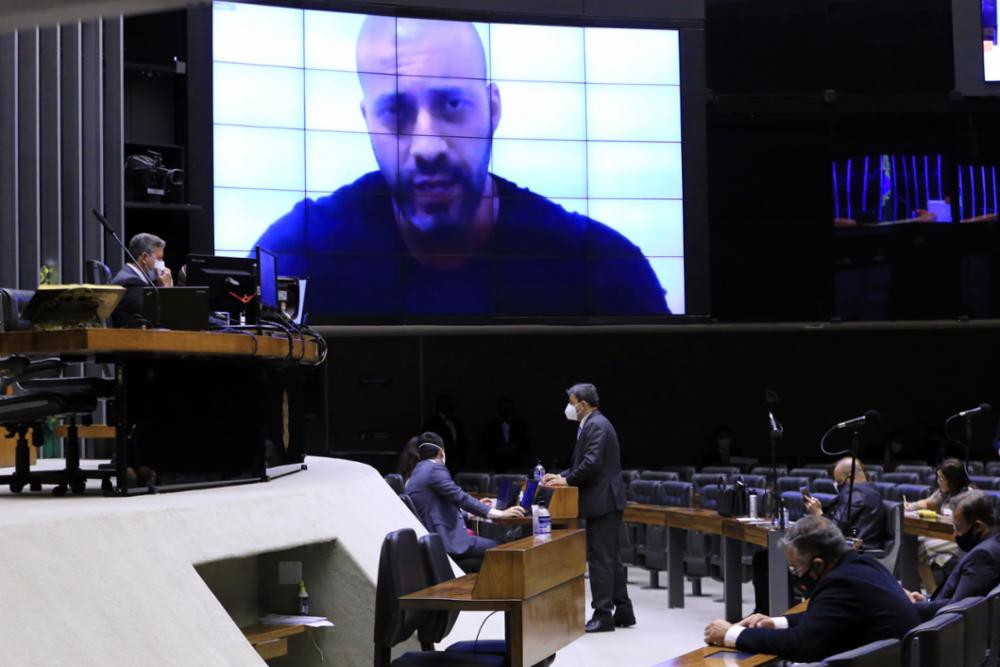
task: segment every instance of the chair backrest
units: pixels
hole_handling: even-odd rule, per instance
[[[985,463],[984,473],[989,476],[1000,476],[1000,461],[993,461]]]
[[[500,481],[504,479],[509,479],[516,487],[527,481],[528,478],[526,474],[509,474],[496,474],[492,476],[489,488],[489,493],[495,495],[498,489]]]
[[[707,509],[717,510],[722,489],[718,484],[708,484],[699,488],[700,500],[700,508]]]
[[[461,488],[467,492],[484,494],[490,492],[490,486],[491,478],[489,473],[481,472],[459,472],[454,477],[455,483]]]
[[[707,466],[698,471],[703,474],[727,475],[725,476],[739,474],[742,470],[737,466]]]
[[[898,556],[902,542],[904,508],[901,502],[882,500],[885,511],[886,540],[883,547],[884,555],[877,558],[891,573],[895,573]]]
[[[966,464],[967,475],[981,475],[985,474],[985,467],[983,461],[967,461]]]
[[[879,492],[883,500],[888,499],[891,491],[895,486],[895,484],[887,482],[880,482],[873,482],[875,486]]]
[[[1000,478],[989,476],[981,476],[978,475],[969,477],[971,483],[982,490],[997,490],[1000,486]]]
[[[778,493],[783,493],[787,491],[794,491],[798,492],[802,487],[809,487],[811,478],[803,476],[783,476],[778,478],[776,484]]]
[[[448,556],[440,536],[434,532],[419,537],[419,541],[428,585],[432,586],[455,578]],[[440,643],[451,631],[458,616],[459,611],[449,611],[437,610],[426,614],[423,621],[418,629],[418,638],[422,644],[433,644]]]
[[[678,481],[680,478],[679,473],[672,471],[664,471],[644,470],[639,473],[639,479],[645,480],[668,481]]]
[[[694,487],[690,482],[672,481],[661,482],[657,491],[656,504],[667,506],[682,507],[691,507],[693,503],[693,497]]]
[[[934,470],[932,466],[920,464],[901,464],[896,466],[894,472],[900,473],[905,472],[910,472],[918,474],[921,480],[925,480],[930,475],[934,474]]]
[[[697,473],[692,476],[691,481],[695,488],[699,490],[708,485],[717,485],[721,482],[725,483],[729,483],[729,475],[716,473]]]
[[[837,489],[832,479],[828,478],[816,478],[811,480],[810,485],[810,490],[814,493],[837,494]]]
[[[907,472],[893,472],[889,473],[885,473],[882,477],[882,481],[897,484],[918,484],[923,483],[923,479],[917,473]]]
[[[913,501],[928,497],[932,493],[930,486],[919,484],[895,484],[889,491],[887,500],[900,501],[905,497],[907,501]]]
[[[986,663],[988,667],[996,667],[1000,662],[1000,584],[988,593],[986,597],[989,611],[989,630],[988,634],[989,652],[989,658]]]
[[[630,485],[630,492],[635,502],[646,504],[655,504],[659,487],[664,483],[658,480],[646,480],[641,479],[633,481]]]
[[[745,486],[752,488],[765,488],[767,485],[767,477],[763,475],[749,474],[743,474],[738,476],[733,481],[736,479],[741,479]]]
[[[630,483],[634,480],[639,478],[641,470],[633,469],[630,469],[621,471],[621,476],[624,487],[628,490]]]
[[[828,470],[824,469],[804,468],[794,468],[789,471],[788,476],[806,477],[810,479],[821,478],[827,478],[830,476]]]
[[[379,563],[376,596],[374,626],[375,666],[386,667],[390,664],[392,647],[410,637],[422,623],[424,611],[402,609],[399,604],[399,597],[427,587],[426,570],[421,566],[414,567],[414,563],[421,563],[421,554],[415,532],[408,528],[390,532],[383,540]]]
[[[690,482],[692,477],[696,472],[696,468],[693,466],[664,466],[660,469],[667,471],[678,472],[681,481],[686,481]]]
[[[830,470],[832,463],[809,463],[798,466],[798,469],[808,469],[828,471]]]
[[[961,667],[979,667],[987,659],[989,646],[988,635],[990,626],[989,609],[989,604],[986,598],[981,596],[974,596],[950,603],[939,610],[938,615],[953,613],[961,616],[963,620],[963,627],[964,659]]]
[[[90,283],[100,285],[107,285],[111,283],[112,279],[112,273],[109,267],[104,263],[98,260],[89,259],[85,261],[85,272],[86,278]]]
[[[902,649],[902,644],[899,639],[886,639],[867,644],[857,648],[825,658],[821,664],[827,667],[898,667],[901,661]]]
[[[397,494],[401,494],[405,493],[405,488],[402,475],[395,473],[386,474],[384,478],[387,483]]]
[[[780,496],[788,511],[788,517],[789,521],[796,521],[804,515],[804,500],[800,491],[798,489],[781,492]]]
[[[419,515],[416,507],[411,498],[408,494],[403,493],[399,494],[399,498],[404,504],[422,524],[422,520]]]
[[[903,659],[901,664],[907,667],[936,667],[946,665],[957,667],[959,660],[958,656],[964,656],[964,630],[961,616],[954,614],[942,614],[918,625],[909,631],[903,638]]]
[[[24,330],[28,329],[32,326],[29,321],[22,319],[23,312],[35,291],[9,288],[0,288],[0,332]]]
[[[756,475],[762,475],[769,479],[787,475],[787,466],[783,464],[781,465],[776,465],[773,470],[771,466],[760,466],[762,465],[754,466],[749,473]]]
[[[983,492],[986,497],[990,499],[996,515],[1000,517],[1000,491],[992,490],[985,490]]]

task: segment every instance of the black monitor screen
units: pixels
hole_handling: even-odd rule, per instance
[[[277,281],[277,260],[274,254],[258,246],[257,251],[258,268],[260,280],[260,305],[262,309],[277,311],[279,307]]]
[[[190,254],[186,264],[187,282],[188,286],[203,286],[209,288],[209,307],[212,312],[228,312],[236,319],[242,314],[251,322],[255,321],[257,309],[259,304],[257,297],[257,260],[253,258],[239,258],[210,255]]]

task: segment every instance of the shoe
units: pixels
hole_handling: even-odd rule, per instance
[[[611,614],[605,613],[595,612],[591,619],[585,624],[585,633],[606,632],[614,631],[615,627]]]
[[[613,622],[616,627],[630,627],[636,625],[636,620],[633,609],[631,605],[616,607],[616,609],[613,617]]]

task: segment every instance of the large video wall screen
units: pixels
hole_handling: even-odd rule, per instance
[[[246,255],[258,244],[278,254],[280,274],[309,277],[308,310],[320,321],[347,316],[576,316],[684,314],[685,290],[679,32],[670,30],[551,26],[431,20],[216,2],[213,11],[215,243],[218,254]]]

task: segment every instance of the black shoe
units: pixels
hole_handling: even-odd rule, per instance
[[[616,627],[630,627],[636,625],[636,620],[633,609],[631,605],[616,607],[616,609],[613,617],[613,622]]]
[[[605,613],[595,612],[591,619],[585,624],[585,633],[606,632],[614,631],[615,627],[611,614]]]

